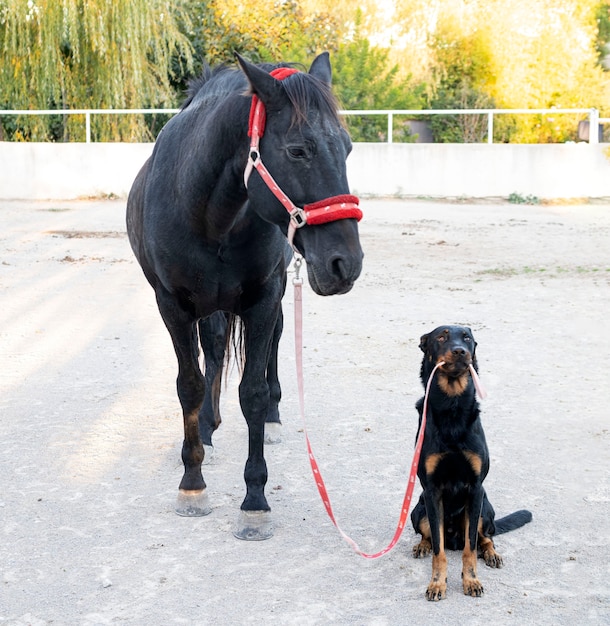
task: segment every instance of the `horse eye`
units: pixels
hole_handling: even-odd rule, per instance
[[[302,146],[288,146],[287,151],[289,156],[294,159],[303,159],[308,158],[309,154],[307,149]]]

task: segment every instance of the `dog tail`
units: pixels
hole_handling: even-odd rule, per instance
[[[518,510],[502,518],[495,520],[495,534],[502,534],[519,528],[530,522],[532,519],[532,513],[527,510]]]

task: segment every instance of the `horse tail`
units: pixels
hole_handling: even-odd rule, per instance
[[[500,519],[495,520],[495,534],[502,534],[519,528],[530,522],[532,519],[532,513],[527,510],[518,510]]]
[[[243,367],[245,360],[244,326],[239,316],[232,313],[226,313],[227,324],[225,352],[225,385],[228,378],[229,369],[232,364],[236,364],[240,375],[243,373]]]

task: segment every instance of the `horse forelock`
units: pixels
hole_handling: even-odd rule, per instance
[[[307,123],[311,111],[318,111],[323,119],[329,119],[338,124],[342,124],[338,111],[338,102],[328,85],[310,74],[298,72],[283,80],[282,84],[293,108],[293,123],[299,126]]]

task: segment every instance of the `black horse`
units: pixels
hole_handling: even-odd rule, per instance
[[[256,66],[237,56],[241,69],[224,67],[209,70],[194,84],[180,113],[170,120],[159,135],[152,155],[135,178],[127,203],[127,229],[131,246],[155,294],[159,310],[172,338],[178,362],[177,391],[184,415],[184,438],[182,455],[185,471],[179,487],[177,513],[192,516],[210,513],[201,467],[204,456],[204,444],[211,446],[212,432],[219,426],[218,399],[226,340],[232,320],[240,320],[243,341],[243,371],[239,389],[240,404],[249,429],[249,447],[244,476],[247,489],[235,534],[242,539],[264,539],[272,534],[264,489],[267,479],[264,446],[265,421],[279,423],[280,388],[277,373],[277,348],[282,330],[281,302],[292,252],[287,237],[306,261],[310,286],[320,296],[347,293],[361,272],[362,258],[357,222],[361,215],[355,197],[349,195],[345,161],[351,149],[350,139],[338,116],[337,105],[331,90],[331,68],[326,52],[315,59],[308,72],[299,72],[285,64]],[[202,374],[199,364],[199,341],[204,352],[206,375]]]

